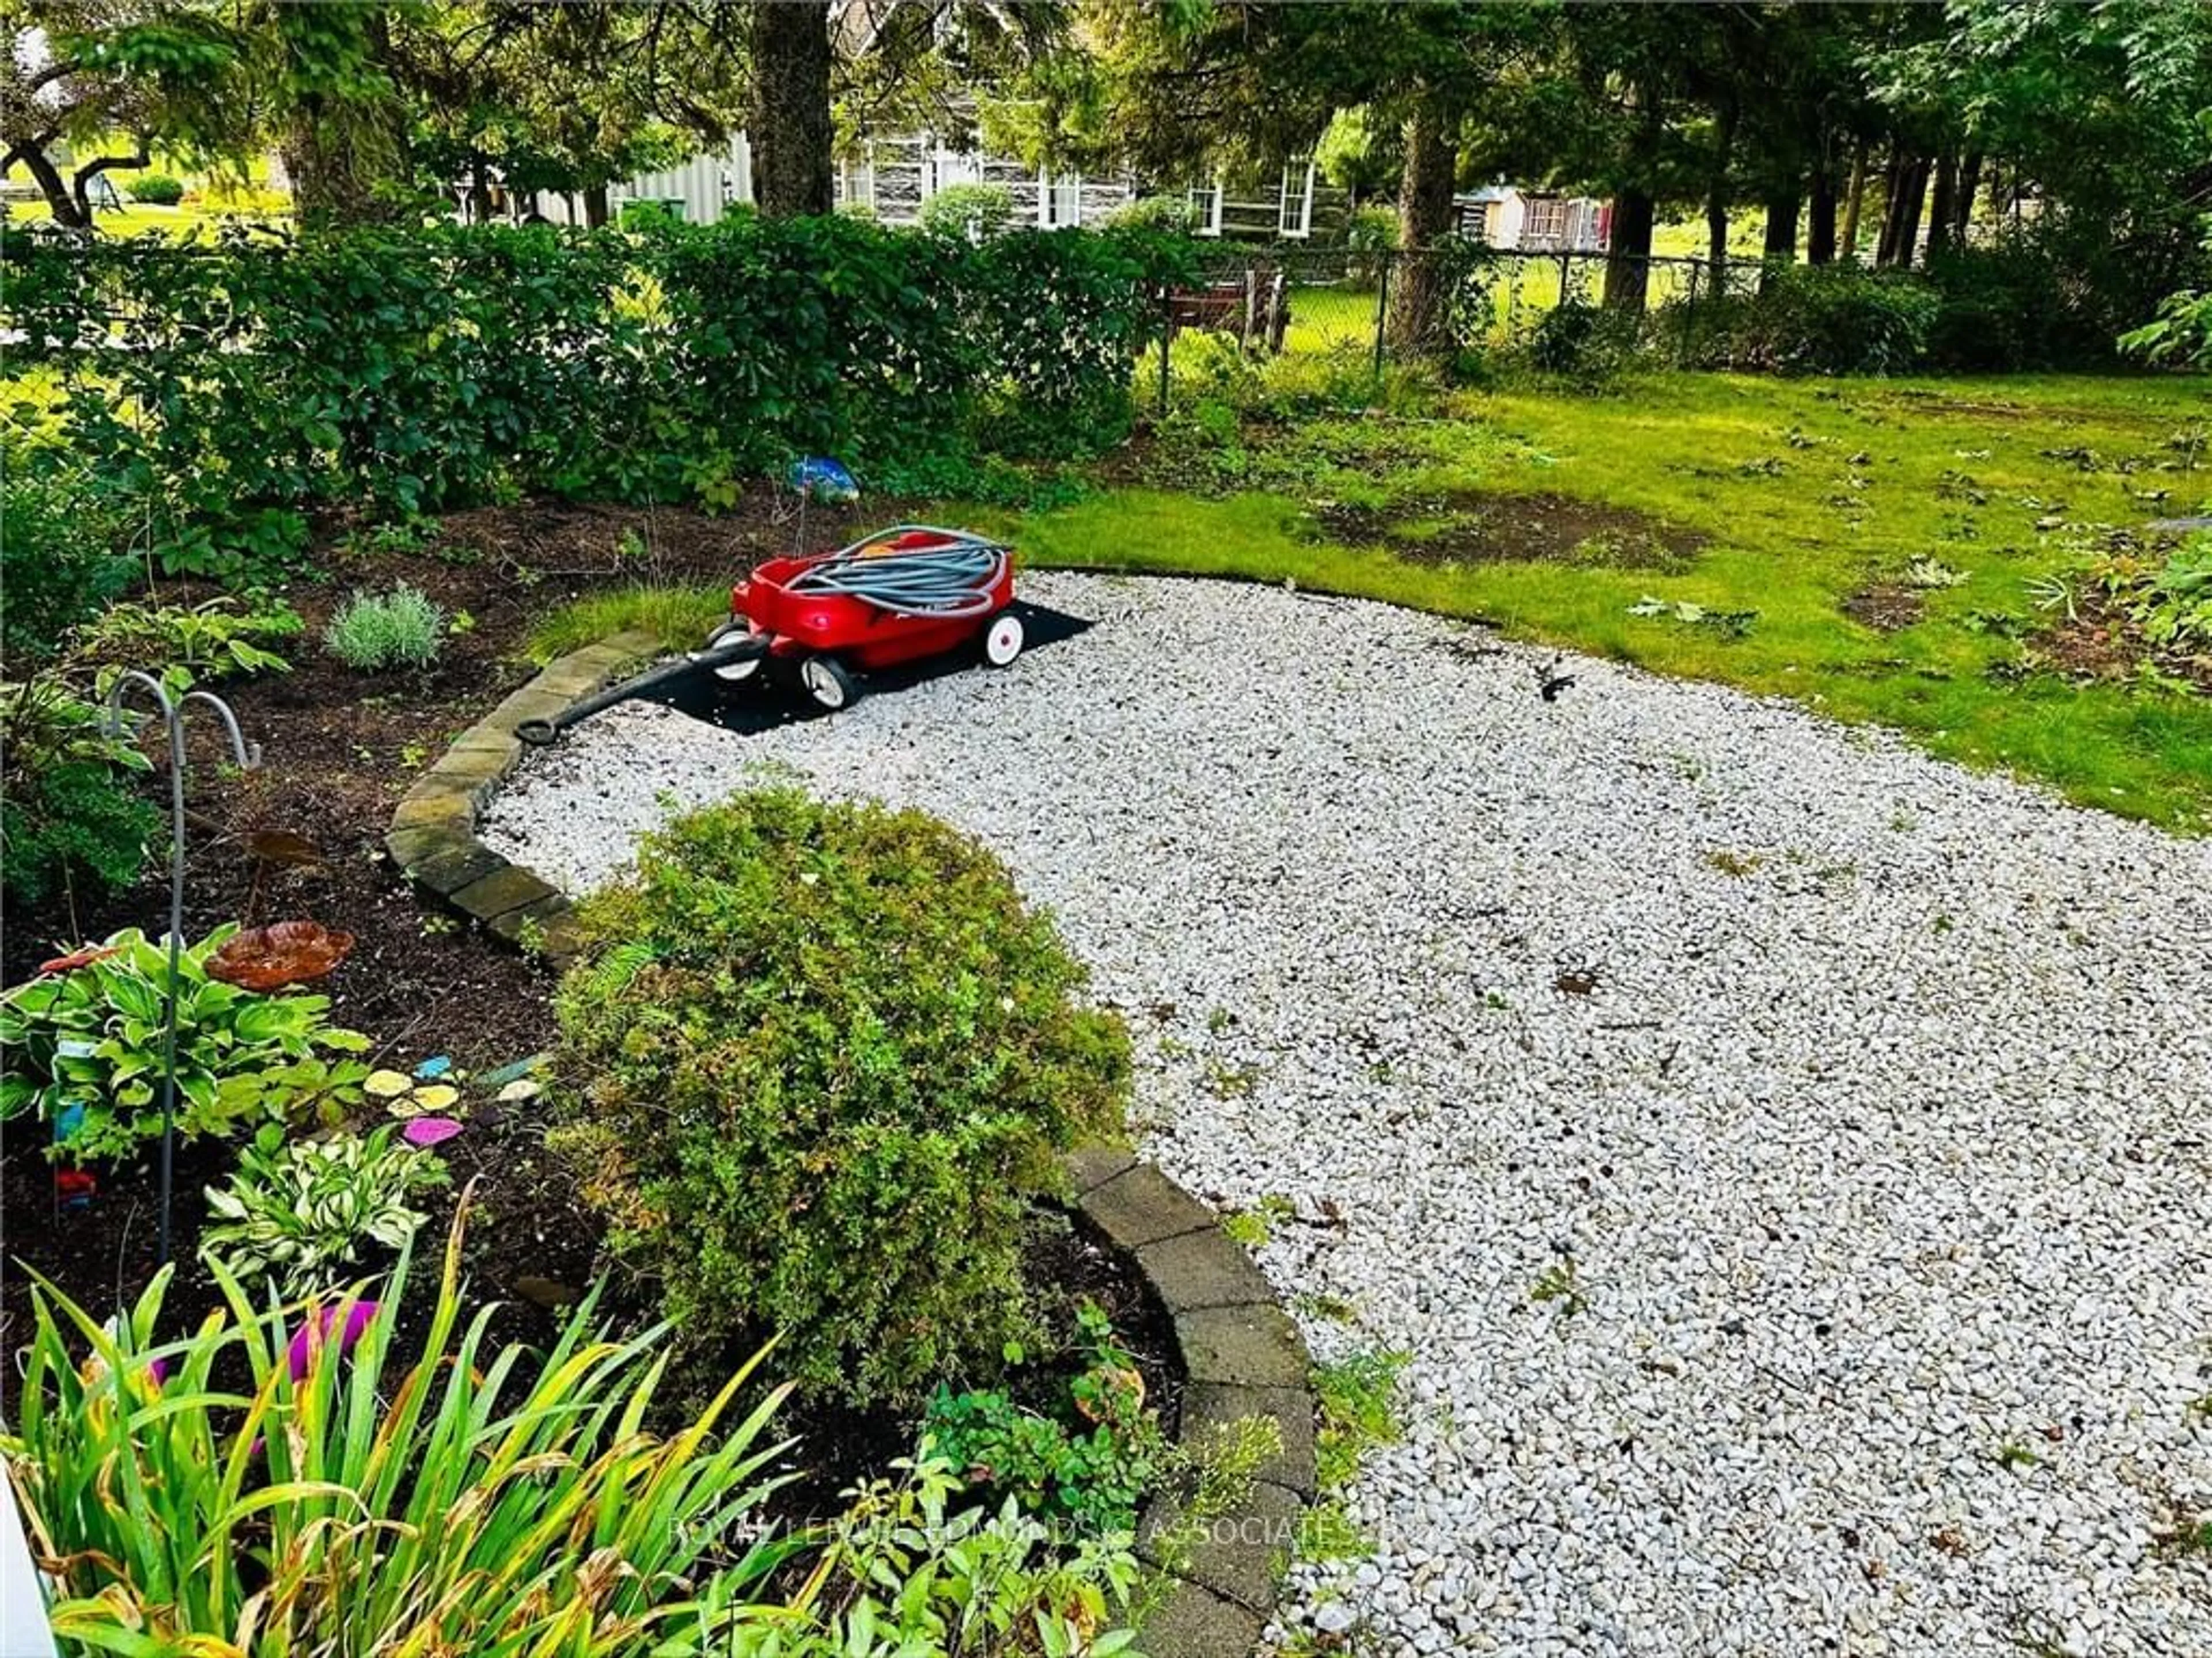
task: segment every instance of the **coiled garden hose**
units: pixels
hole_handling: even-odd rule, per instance
[[[985,616],[997,608],[994,591],[1003,580],[1009,553],[1006,547],[966,532],[902,524],[820,559],[787,581],[787,589],[795,593],[841,595],[858,598],[898,616],[957,619]],[[908,549],[884,544],[902,537],[922,535],[939,538],[927,546]]]

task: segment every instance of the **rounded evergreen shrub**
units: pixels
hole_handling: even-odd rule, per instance
[[[149,173],[138,177],[126,184],[126,190],[133,199],[143,203],[173,206],[181,202],[185,189],[182,182],[170,175]]]
[[[918,811],[821,802],[793,789],[750,793],[678,818],[641,843],[637,876],[592,896],[577,912],[588,952],[560,989],[561,1072],[575,1088],[552,1145],[574,1167],[620,1260],[658,1282],[667,1314],[695,1349],[782,1333],[782,1365],[804,1388],[858,1403],[917,1400],[939,1380],[993,1369],[1008,1342],[1035,1339],[1019,1266],[1038,1199],[1063,1192],[1058,1151],[1121,1126],[1129,1078],[1127,1035],[1117,1017],[1079,1000],[1086,979],[1045,915],[1025,907],[1004,867],[977,843]]]

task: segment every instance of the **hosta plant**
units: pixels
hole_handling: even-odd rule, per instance
[[[685,1650],[726,1651],[728,1625],[761,1613],[747,1596],[796,1545],[747,1540],[743,1527],[780,1480],[766,1430],[782,1390],[765,1392],[741,1419],[732,1412],[758,1360],[732,1376],[701,1412],[666,1436],[645,1424],[664,1419],[662,1330],[611,1337],[588,1296],[544,1353],[490,1343],[491,1306],[463,1319],[458,1220],[431,1305],[408,1321],[396,1303],[409,1262],[370,1291],[380,1313],[362,1321],[331,1307],[309,1309],[308,1331],[359,1329],[349,1356],[339,1337],[313,1337],[296,1373],[289,1351],[297,1310],[259,1303],[234,1276],[215,1269],[225,1305],[196,1324],[161,1315],[173,1268],[161,1271],[127,1315],[109,1324],[46,1286],[35,1291],[13,1430],[0,1444],[52,1594],[51,1624],[68,1650],[368,1658],[400,1653],[580,1658]]]
[[[320,1141],[286,1140],[282,1126],[270,1124],[258,1132],[227,1187],[206,1189],[214,1223],[201,1236],[201,1253],[240,1279],[265,1276],[291,1297],[327,1286],[339,1264],[353,1261],[365,1241],[398,1250],[407,1246],[428,1217],[410,1206],[410,1198],[449,1183],[442,1159],[397,1140],[397,1125],[383,1127],[366,1137],[342,1133]]]
[[[16,986],[0,996],[0,1045],[7,1066],[0,1079],[0,1121],[30,1112],[52,1122],[73,1106],[82,1106],[82,1120],[61,1149],[75,1161],[124,1156],[161,1132],[163,1004],[169,981],[167,946],[127,928],[78,964]],[[296,1113],[313,1101],[331,1108],[356,1101],[366,1066],[343,1057],[366,1049],[367,1037],[329,1024],[326,996],[258,994],[210,977],[207,961],[238,929],[227,924],[181,951],[177,990],[177,1123],[185,1137],[224,1132],[237,1122]]]

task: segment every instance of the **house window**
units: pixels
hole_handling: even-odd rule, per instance
[[[1207,236],[1221,235],[1224,192],[1220,174],[1216,173],[1206,182],[1191,188],[1188,195],[1194,210],[1197,234]]]
[[[1042,168],[1039,174],[1039,224],[1044,228],[1065,228],[1079,226],[1081,222],[1082,176],[1079,173],[1061,173]]]
[[[876,205],[875,182],[872,149],[860,158],[845,158],[838,162],[835,179],[835,204],[838,209],[873,210]]]
[[[1285,238],[1305,238],[1310,234],[1315,183],[1315,166],[1310,158],[1292,161],[1285,165],[1283,171],[1279,206],[1279,234]]]
[[[1542,248],[1555,248],[1564,246],[1566,238],[1568,206],[1565,199],[1557,197],[1528,197],[1522,232],[1522,246]]]
[[[925,196],[935,194],[946,188],[980,182],[981,174],[979,159],[972,153],[956,151],[934,146],[930,150],[927,172]]]

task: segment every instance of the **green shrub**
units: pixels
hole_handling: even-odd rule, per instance
[[[978,240],[998,234],[1010,227],[1014,214],[1012,193],[1003,185],[976,183],[950,185],[928,197],[921,204],[918,216],[921,228],[934,234]]]
[[[1762,290],[1753,298],[1700,301],[1694,320],[1703,343],[1692,350],[1712,365],[1789,374],[1890,374],[1905,373],[1924,363],[1943,301],[1938,290],[1919,274],[1869,270],[1855,264],[1777,267],[1767,273]]]
[[[1143,1600],[1146,1577],[1125,1535],[1079,1540],[1072,1547],[1008,1500],[996,1513],[963,1502],[960,1481],[942,1461],[925,1458],[911,1467],[904,1481],[873,1480],[853,1494],[853,1506],[830,1532],[811,1572],[788,1605],[738,1619],[715,1652],[727,1658],[1113,1658],[1134,1653],[1129,1631],[1114,1626]],[[722,1608],[712,1588],[704,1600],[709,1624]]]
[[[105,732],[102,708],[79,697],[57,672],[49,671],[15,684],[0,684],[0,865],[7,897],[21,904],[38,904],[62,891],[82,891],[86,896],[127,885],[137,878],[162,820],[131,785],[132,775],[151,768],[134,744]]]
[[[0,469],[0,650],[11,673],[27,676],[32,667],[55,656],[70,629],[95,614],[131,581],[135,568],[130,557],[117,551],[127,535],[111,499],[96,493],[84,471],[45,456],[10,453]]]
[[[207,1317],[163,1309],[174,1267],[163,1267],[125,1316],[110,1320],[39,1288],[9,1433],[0,1446],[53,1589],[50,1620],[65,1650],[357,1654],[374,1649],[615,1658],[655,1649],[661,1633],[692,1636],[691,1653],[727,1652],[731,1625],[789,1616],[747,1600],[796,1545],[744,1542],[741,1527],[784,1479],[771,1470],[783,1447],[763,1442],[781,1389],[739,1418],[730,1409],[754,1366],[732,1376],[702,1412],[667,1438],[645,1426],[660,1420],[661,1331],[616,1337],[586,1297],[545,1352],[490,1344],[491,1306],[463,1321],[458,1223],[429,1307],[402,1310],[406,1262],[361,1300],[309,1309],[306,1324],[333,1333],[295,1350],[295,1308],[274,1308],[218,1272],[225,1306]]]
[[[1642,343],[1642,320],[1632,314],[1606,309],[1571,297],[1542,316],[1530,333],[1522,351],[1528,365],[1540,373],[1559,375],[1589,384],[1600,383],[1617,376],[1633,364]]]
[[[1109,216],[1105,222],[1113,228],[1143,231],[1169,236],[1192,236],[1200,229],[1198,209],[1187,195],[1165,194],[1139,197],[1124,204]]]
[[[0,1079],[0,1122],[29,1111],[51,1124],[73,1106],[82,1108],[82,1121],[62,1150],[74,1162],[125,1156],[161,1133],[163,1008],[170,981],[166,944],[125,928],[70,966],[14,987],[0,996],[0,1045],[8,1062]],[[367,1038],[327,1023],[330,999],[321,995],[262,995],[210,977],[208,960],[239,929],[228,924],[181,950],[177,982],[177,1127],[185,1137],[225,1133],[239,1122],[285,1115],[315,1098],[334,1105],[359,1098],[365,1066],[323,1057],[365,1051]]]
[[[354,593],[340,605],[325,631],[324,642],[330,653],[356,671],[373,672],[403,667],[421,669],[432,664],[439,653],[447,621],[443,610],[416,588],[402,582],[385,594]]]
[[[340,506],[398,519],[537,489],[573,497],[728,506],[750,479],[799,453],[836,453],[858,463],[1003,443],[1023,453],[1081,454],[1127,430],[1133,363],[1158,320],[1151,295],[1188,245],[1143,231],[1017,232],[983,239],[908,234],[836,216],[769,221],[745,212],[701,227],[654,216],[637,228],[563,234],[549,227],[421,226],[289,236],[232,225],[191,247],[27,231],[0,244],[0,276],[21,340],[10,365],[51,380],[59,440],[132,508],[160,568],[238,586],[277,580],[305,551],[309,513]]]
[[[1056,1151],[1119,1125],[1128,1083],[1127,1038],[1115,1016],[1077,1003],[1085,976],[988,851],[920,812],[817,802],[794,790],[771,790],[684,816],[641,842],[636,878],[588,899],[578,914],[594,956],[569,972],[558,995],[562,1067],[582,1089],[555,1142],[572,1159],[621,1259],[658,1280],[667,1313],[695,1348],[780,1330],[796,1381],[814,1391],[861,1400],[914,1400],[946,1374],[997,1364],[1006,1344],[1034,1334],[1019,1266],[1036,1199],[1064,1189]]]
[[[259,1130],[226,1187],[205,1189],[213,1223],[200,1234],[200,1253],[240,1281],[270,1280],[288,1301],[334,1288],[333,1268],[355,1260],[363,1241],[398,1250],[409,1245],[428,1217],[409,1206],[410,1197],[449,1183],[442,1158],[398,1140],[398,1125],[384,1125],[366,1136],[338,1133],[320,1140],[288,1140],[282,1125],[269,1124]]]
[[[1049,1416],[1022,1409],[1000,1390],[953,1391],[941,1385],[930,1401],[922,1430],[925,1455],[938,1455],[993,1493],[1014,1497],[1025,1513],[1048,1520],[1073,1521],[1089,1535],[1127,1531],[1135,1527],[1139,1504],[1171,1465],[1172,1449],[1145,1403],[1143,1382],[1132,1357],[1117,1342],[1103,1311],[1088,1304],[1079,1314],[1085,1366],[1071,1385],[1066,1409]]]
[[[1379,284],[1384,264],[1400,242],[1400,218],[1395,208],[1388,205],[1370,204],[1355,210],[1346,226],[1346,242],[1352,257],[1352,270],[1354,280],[1362,287],[1372,288]]]
[[[125,191],[136,201],[148,204],[173,206],[180,203],[185,191],[183,183],[173,176],[155,173],[142,173],[126,183]]]
[[[72,640],[72,660],[151,670],[180,685],[242,674],[290,671],[290,663],[265,647],[302,632],[304,623],[295,610],[283,600],[255,596],[243,601],[225,596],[193,606],[159,606],[142,600],[112,605],[76,632]]]

